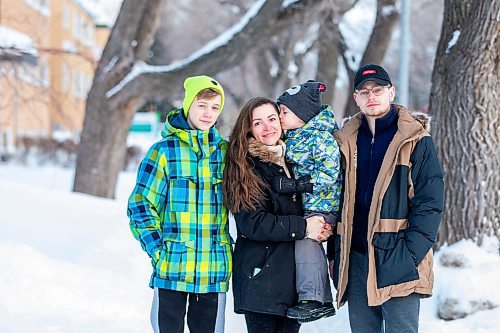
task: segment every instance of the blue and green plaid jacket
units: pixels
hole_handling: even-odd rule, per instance
[[[139,167],[136,185],[129,199],[128,212],[132,234],[140,242],[142,247],[152,259],[153,272],[149,286],[179,291],[199,293],[218,292],[226,292],[232,268],[231,245],[228,223],[228,213],[222,201],[223,160],[227,149],[227,143],[215,127],[205,131],[177,128],[171,124],[181,118],[187,126],[180,110],[173,110],[167,118],[161,140],[152,146]]]
[[[303,204],[305,210],[328,213],[334,213],[339,212],[342,187],[342,181],[339,146],[333,135],[334,131],[338,130],[338,126],[335,121],[333,112],[330,106],[326,105],[321,108],[320,113],[313,118],[306,124],[303,127],[293,130],[286,131],[285,135],[286,139],[286,160],[293,164],[293,170],[296,178],[302,177],[307,175],[311,175],[311,181],[314,185],[313,193],[303,193]]]

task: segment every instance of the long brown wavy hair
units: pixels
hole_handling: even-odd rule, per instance
[[[252,120],[252,114],[254,109],[263,105],[270,104],[279,112],[277,104],[273,101],[267,98],[261,97],[251,98],[242,108],[230,135],[228,148],[225,160],[225,167],[223,177],[223,196],[225,204],[232,213],[236,213],[242,211],[251,211],[264,199],[264,189],[268,187],[253,171],[253,165],[249,155],[249,139],[253,137],[251,132]]]

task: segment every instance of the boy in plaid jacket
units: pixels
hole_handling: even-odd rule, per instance
[[[174,109],[168,114],[161,140],[151,147],[139,167],[137,181],[128,202],[128,213],[131,231],[151,260],[153,271],[149,286],[155,289],[151,317],[151,321],[155,332],[183,332],[186,304],[188,299],[187,322],[191,333],[223,332],[225,299],[232,268],[231,251],[231,239],[229,232],[227,211],[222,201],[222,186],[223,162],[227,144],[214,125],[220,114],[224,104],[224,90],[217,81],[207,76],[188,77],[184,82],[185,96],[182,109]]]

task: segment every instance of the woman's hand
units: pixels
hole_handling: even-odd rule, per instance
[[[328,237],[325,238],[325,228],[330,228],[331,231],[331,226],[327,225],[324,220],[323,216],[317,215],[306,218],[306,234],[305,238],[308,238],[320,242],[326,240]]]

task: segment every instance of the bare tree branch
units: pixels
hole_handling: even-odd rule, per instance
[[[146,61],[148,57],[148,53],[154,41],[154,33],[150,33],[157,30],[159,21],[160,15],[155,15],[155,13],[160,12],[160,8],[163,2],[162,0],[149,0],[146,7],[143,12],[143,18],[141,19],[142,23],[139,27],[134,41],[137,45],[135,48],[135,59],[140,59]]]
[[[209,43],[220,44],[211,49],[205,45],[206,52],[202,49],[182,60],[165,66],[149,66],[143,63],[135,63],[136,68],[139,74],[123,87],[123,93],[118,96],[114,93],[110,100],[110,105],[115,106],[122,103],[123,96],[132,96],[139,93],[147,100],[162,98],[170,86],[178,86],[183,78],[194,73],[205,73],[209,75],[214,75],[223,70],[234,66],[244,58],[250,48],[254,48],[278,31],[285,29],[290,20],[304,13],[304,9],[313,0],[302,0],[293,5],[282,10],[280,1],[264,1],[260,0],[254,5],[257,10],[254,15],[250,16],[247,23],[243,26],[235,26],[233,35],[228,39],[218,38]],[[145,86],[149,89],[138,89]]]
[[[367,46],[359,65],[362,66],[366,64],[373,63],[380,64],[383,60],[392,36],[392,33],[399,19],[399,13],[396,8],[396,4],[397,0],[377,0],[377,12],[375,24]],[[346,115],[352,115],[357,112],[357,108],[353,98],[349,98],[344,113]],[[350,74],[349,83],[349,92],[353,92],[353,82],[355,71],[354,69],[348,69],[348,73]],[[343,57],[347,69],[348,67],[345,54]]]
[[[125,143],[133,114],[146,100],[161,99],[165,94],[178,88],[185,77],[201,73],[213,75],[237,64],[245,57],[249,50],[255,47],[286,26],[283,22],[303,16],[306,8],[317,3],[311,0],[301,0],[286,8],[282,8],[282,1],[273,1],[257,0],[253,15],[248,15],[246,21],[229,29],[226,33],[182,61],[164,66],[152,66],[147,64],[142,57],[136,58],[133,50],[135,38],[140,35],[147,40],[143,46],[150,45],[149,38],[156,33],[157,26],[143,21],[148,20],[156,21],[159,12],[147,6],[163,5],[139,0],[125,0],[102,57],[87,102],[85,119],[78,154],[74,185],[74,191],[106,197],[113,197],[118,173],[125,155]],[[141,46],[141,51],[136,54],[144,56]],[[109,92],[115,86],[115,92]],[[145,29],[141,34],[139,29]]]

